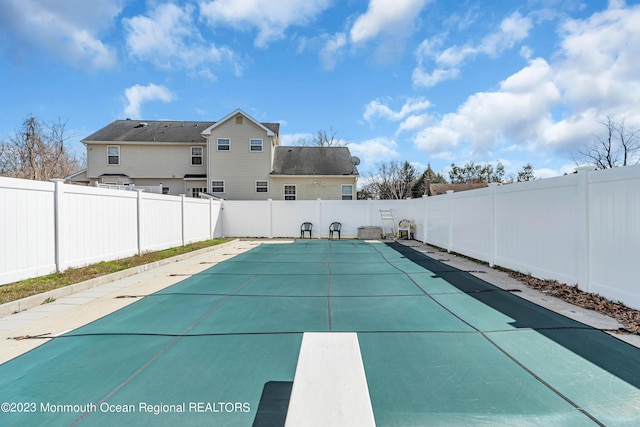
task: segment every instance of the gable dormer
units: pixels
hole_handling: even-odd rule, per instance
[[[279,123],[261,123],[251,117],[240,109],[238,109],[233,112],[222,119],[203,130],[201,134],[206,138],[210,137],[214,133],[216,129],[231,122],[236,126],[243,126],[246,124],[251,124],[263,130],[267,136],[278,142],[274,145],[279,145]]]

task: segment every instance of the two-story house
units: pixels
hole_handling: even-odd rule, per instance
[[[82,140],[87,149],[87,170],[69,177],[69,181],[94,185],[98,183],[142,187],[161,187],[165,194],[196,196],[201,192],[227,199],[241,200],[350,199],[356,199],[357,159],[351,156],[347,147],[308,147],[280,146],[279,123],[260,123],[241,110],[237,110],[217,122],[117,120]]]

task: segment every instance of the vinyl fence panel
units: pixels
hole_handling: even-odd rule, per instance
[[[137,254],[137,196],[135,192],[111,190],[101,188],[67,185],[59,183],[62,188],[60,196],[62,205],[58,207],[59,231],[60,271],[70,267],[78,267],[101,261],[121,258]]]
[[[456,193],[445,196],[450,198],[450,210],[449,215],[451,216],[450,247],[452,251],[461,253],[488,262],[490,258],[491,240],[493,238],[491,226],[493,219],[492,192],[494,188],[484,188],[473,191]]]
[[[292,201],[279,200],[270,202],[272,227],[271,232],[272,237],[300,237],[300,227],[303,222],[310,222],[313,224],[312,237],[318,237],[322,227],[320,223],[320,216],[318,201],[314,200],[300,200]]]
[[[184,208],[183,222],[184,228],[184,244],[211,239],[211,232],[210,220],[211,212],[211,205],[209,200],[185,197],[183,198]]]
[[[143,192],[139,194],[140,200],[140,252],[146,252],[160,250],[183,245],[183,234],[182,217],[183,213],[182,204],[182,198],[178,196],[163,195]]]
[[[586,206],[581,205],[578,190],[579,175],[562,177],[502,186],[496,190],[496,257],[495,261],[498,265],[536,276],[552,279],[571,284],[576,283],[579,275],[579,260],[578,245],[581,232],[580,225]]]
[[[31,181],[0,177],[0,284],[6,283],[56,272],[55,255],[55,200],[54,195],[55,187],[53,183],[47,182]]]
[[[635,308],[640,308],[640,280],[638,272],[638,266],[640,250],[640,179],[639,166],[614,169],[605,173],[590,173],[588,201],[589,208],[589,278],[591,291],[605,295],[610,299],[622,301],[626,304]]]
[[[222,216],[223,232],[223,237],[270,237],[271,217],[271,210],[269,201],[223,201],[221,215]]]

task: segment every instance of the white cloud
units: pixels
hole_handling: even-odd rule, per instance
[[[390,107],[378,99],[370,101],[365,107],[364,118],[367,122],[371,123],[375,120],[379,119],[391,121],[401,121],[395,135],[405,131],[413,131],[424,128],[432,119],[431,115],[423,112],[431,107],[431,102],[421,96],[417,98],[408,98],[399,110],[395,111]]]
[[[202,0],[200,4],[201,13],[211,25],[224,24],[243,29],[255,28],[259,31],[254,43],[256,47],[265,48],[272,42],[284,38],[284,34],[288,27],[295,25],[305,25],[330,6],[330,0],[279,0],[275,2],[271,0],[218,0],[208,1]]]
[[[379,162],[386,161],[393,158],[397,158],[399,154],[396,149],[397,145],[395,141],[384,137],[380,137],[368,140],[359,143],[350,142],[347,146],[352,154],[361,158],[365,168]]]
[[[370,122],[377,117],[393,121],[397,121],[402,120],[412,113],[425,110],[429,108],[431,104],[428,100],[422,97],[417,98],[408,98],[399,111],[393,111],[389,106],[385,105],[379,100],[375,100],[371,101],[365,106],[364,119]]]
[[[542,179],[554,177],[558,176],[563,175],[564,171],[558,171],[554,169],[547,168],[543,168],[537,169],[534,168],[533,173],[535,178],[538,179]],[[575,166],[572,168],[575,169]],[[567,172],[570,173],[572,172]]]
[[[135,85],[125,90],[125,96],[127,100],[127,104],[124,111],[125,116],[131,118],[140,118],[142,104],[151,101],[161,101],[167,103],[172,101],[177,98],[172,92],[165,87],[153,84],[146,85],[148,86]]]
[[[297,45],[296,49],[296,53],[300,55],[307,51],[318,54],[319,60],[322,67],[325,71],[333,71],[337,65],[338,61],[342,59],[348,43],[347,35],[343,32],[337,32],[332,35],[327,33],[312,37],[299,37],[296,41]]]
[[[358,43],[365,42],[376,37],[381,34],[404,37],[408,31],[413,27],[413,22],[425,6],[430,0],[370,0],[368,10],[357,18],[350,32],[350,38],[353,43]]]
[[[205,64],[219,64],[223,62],[228,62],[232,64],[236,75],[241,74],[241,67],[232,50],[225,47],[218,47],[213,43],[206,42],[200,34],[194,20],[194,6],[187,5],[183,8],[170,3],[160,5],[145,15],[140,15],[122,20],[127,33],[126,42],[131,56],[141,60],[149,61],[161,68],[171,68],[176,67],[190,69],[197,68]],[[216,78],[208,68],[199,73],[212,81]]]
[[[621,9],[625,7],[626,5],[626,1],[624,0],[609,0],[609,9]]]
[[[623,9],[614,8],[595,14],[586,20],[569,20],[562,26],[563,39],[558,56],[562,58],[556,65],[556,78],[565,89],[564,94],[577,109],[595,108],[609,115],[637,115],[638,98],[633,95],[640,93],[640,63],[637,59],[637,54],[640,50],[640,28],[637,24],[640,19],[640,6]]]
[[[548,112],[552,106],[560,101],[560,94],[556,86],[550,81],[551,69],[543,59],[536,59],[527,67],[502,82],[499,91],[477,93],[469,97],[458,109],[456,113],[446,114],[439,123],[422,131],[414,137],[415,146],[436,155],[441,152],[447,152],[456,147],[463,141],[469,141],[472,155],[485,155],[499,139],[503,139],[527,142],[535,140],[549,120]]]
[[[30,48],[34,47],[47,50],[75,65],[95,70],[113,67],[117,61],[115,49],[99,40],[99,34],[113,25],[113,20],[122,10],[122,0],[97,0],[89,2],[85,0],[71,0],[54,2],[45,0],[8,0],[3,3],[0,18],[0,26],[8,36],[13,49],[18,56],[31,55]]]
[[[367,11],[356,19],[349,33],[349,39],[353,45],[357,47],[375,39],[376,41],[373,57],[377,63],[386,64],[398,61],[405,49],[406,39],[415,31],[415,24],[422,10],[431,0],[370,0]]]
[[[533,153],[557,152],[567,156],[593,139],[593,135],[603,130],[598,122],[608,115],[618,120],[624,119],[629,123],[640,123],[640,79],[640,63],[635,59],[640,47],[640,5],[623,9],[612,8],[594,15],[584,20],[569,20],[562,25],[560,48],[553,55],[553,63],[538,57],[530,60],[527,66],[502,81],[496,91],[474,93],[454,112],[443,115],[439,121],[415,134],[413,139],[415,147],[435,157],[448,157],[454,152],[463,152],[473,160],[482,161],[495,149],[524,150]],[[563,111],[562,117],[553,117],[552,111]],[[512,30],[517,39],[525,33]],[[550,174],[550,169],[540,173]]]
[[[414,85],[418,87],[431,87],[435,86],[441,82],[454,79],[458,77],[460,73],[459,69],[455,68],[451,69],[441,69],[439,68],[430,73],[425,72],[422,67],[418,67],[413,70],[412,79]]]
[[[325,45],[320,51],[319,55],[322,65],[325,70],[330,71],[335,68],[337,60],[341,54],[342,51],[346,45],[347,41],[346,35],[343,33],[336,33],[326,41]]]
[[[414,136],[414,144],[417,149],[427,152],[432,158],[450,158],[453,150],[459,146],[461,137],[455,129],[451,129],[447,126],[447,122],[454,120],[454,116],[449,116],[439,125],[426,128]]]
[[[397,132],[398,133],[405,131],[413,131],[424,128],[427,124],[431,122],[432,116],[428,114],[419,114],[417,115],[411,115],[406,118],[400,125]]]
[[[282,134],[280,138],[282,146],[291,146],[300,145],[303,141],[307,141],[312,139],[314,135],[310,133],[297,133],[295,134]]]
[[[528,37],[528,33],[532,27],[532,22],[530,18],[521,16],[518,12],[516,12],[503,20],[500,25],[500,30],[484,37],[477,46],[470,44],[462,46],[453,46],[438,54],[435,59],[440,66],[449,67],[458,67],[467,57],[479,54],[483,54],[494,57],[506,50],[513,47],[516,43],[523,40]]]
[[[460,72],[459,68],[467,58],[480,54],[492,57],[496,57],[506,50],[514,47],[519,42],[527,38],[533,25],[530,18],[521,16],[517,11],[501,21],[499,30],[486,36],[478,44],[470,43],[460,46],[453,46],[441,51],[435,51],[436,46],[442,45],[442,40],[437,39],[433,41],[426,40],[421,43],[416,52],[418,63],[412,75],[414,85],[420,87],[432,87],[443,81],[459,77]],[[425,63],[431,60],[437,65],[432,72],[425,71]]]

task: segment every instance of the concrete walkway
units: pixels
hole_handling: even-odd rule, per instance
[[[96,280],[33,297],[17,302],[5,304],[0,307],[0,364],[12,359],[48,341],[46,337],[59,335],[94,321],[137,301],[136,295],[146,295],[168,287],[184,279],[186,275],[195,274],[263,243],[289,243],[289,240],[265,240],[247,241],[235,240],[227,243],[165,260],[151,265],[127,270]],[[455,268],[466,271],[483,280],[503,289],[519,289],[515,295],[595,328],[602,329],[621,340],[640,348],[640,336],[612,332],[623,326],[613,318],[570,304],[530,288],[503,272],[416,241],[400,241],[399,242]],[[14,339],[28,336],[42,336],[42,339]],[[42,304],[48,297],[55,301]]]

